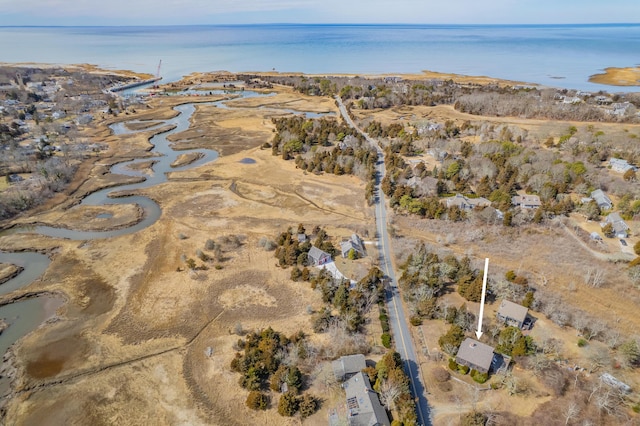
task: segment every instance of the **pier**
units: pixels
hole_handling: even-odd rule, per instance
[[[162,77],[157,77],[149,79],[138,81],[121,85],[117,85],[112,87],[105,90],[105,92],[117,92],[145,85],[152,84],[162,79]]]

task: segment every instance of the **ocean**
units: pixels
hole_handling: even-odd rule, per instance
[[[172,81],[192,72],[224,70],[235,72],[266,71],[317,73],[321,74],[338,73],[372,74],[383,73],[417,73],[423,70],[468,75],[481,75],[549,86],[592,91],[626,92],[640,91],[640,87],[617,87],[588,83],[589,76],[609,67],[635,67],[640,61],[640,24],[559,25],[305,25],[282,24],[278,25],[116,27],[0,27],[1,62],[73,63],[91,63],[107,69],[127,69],[154,74],[161,59],[161,74],[165,81]]]

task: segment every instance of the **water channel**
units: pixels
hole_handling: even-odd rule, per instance
[[[108,238],[134,233],[150,226],[157,221],[162,212],[157,203],[145,196],[131,195],[113,198],[115,192],[125,191],[129,192],[158,185],[167,181],[167,173],[196,167],[214,160],[219,156],[216,151],[207,149],[173,150],[167,136],[189,129],[190,119],[195,111],[195,102],[173,107],[179,114],[174,117],[142,130],[134,131],[128,129],[125,122],[116,123],[109,126],[114,135],[153,130],[162,127],[168,127],[172,129],[155,135],[148,140],[153,146],[151,152],[157,156],[128,161],[112,166],[111,173],[145,178],[143,182],[122,185],[103,189],[95,192],[84,198],[81,204],[85,205],[128,204],[136,204],[144,210],[143,220],[130,227],[107,231],[82,231],[45,226],[37,226],[13,228],[0,233],[0,236],[17,233],[33,233],[56,238],[75,240],[86,240]],[[49,296],[39,296],[6,305],[0,307],[0,318],[4,318],[9,326],[0,336],[0,354],[4,354],[10,346],[22,337],[31,332],[54,314],[56,309],[65,302],[61,297]],[[24,268],[20,274],[0,286],[0,295],[6,294],[29,284],[43,275],[51,260],[44,254],[29,252],[0,252],[0,263],[10,263]],[[181,154],[200,153],[201,157],[191,163],[178,167],[170,166]],[[283,113],[304,114],[308,119],[334,114],[306,112],[268,107]],[[130,165],[155,160],[151,173],[133,170]],[[235,99],[262,96],[266,97],[274,95],[250,91],[235,91]],[[197,103],[222,108],[232,108],[226,100]],[[4,378],[0,378],[0,395],[4,394],[8,388],[8,381]],[[214,94],[223,94],[221,90]]]

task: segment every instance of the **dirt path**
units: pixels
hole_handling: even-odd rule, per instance
[[[606,261],[626,261],[633,260],[633,256],[629,255],[626,253],[615,253],[611,254],[603,253],[598,252],[592,249],[563,223],[559,222],[562,227],[566,233],[579,243],[579,245],[583,248],[593,256],[598,259]]]

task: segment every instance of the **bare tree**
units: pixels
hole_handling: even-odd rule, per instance
[[[578,404],[574,401],[572,401],[563,409],[562,413],[565,419],[565,425],[568,425],[571,420],[575,418],[576,418],[580,411]]]
[[[389,411],[393,411],[395,408],[395,402],[402,392],[398,384],[392,382],[388,380],[384,380],[380,386],[380,399],[383,404]]]
[[[600,268],[592,268],[587,269],[584,279],[584,283],[589,286],[596,288],[599,288],[606,283],[606,274],[604,270]]]

